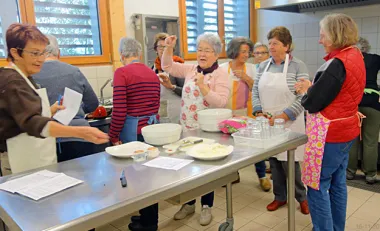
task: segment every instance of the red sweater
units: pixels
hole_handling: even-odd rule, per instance
[[[148,116],[158,114],[160,103],[160,83],[156,74],[147,66],[141,63],[133,63],[117,69],[114,74],[113,91],[113,106],[112,119],[109,134],[112,142],[115,142],[119,140],[119,136],[122,129],[127,115],[135,117]],[[143,118],[139,120],[137,134],[141,134],[141,128],[147,125],[148,118]]]
[[[345,118],[350,118],[345,120],[333,121],[330,125],[326,139],[326,142],[335,143],[351,141],[358,136],[360,132],[359,119],[356,115],[358,111],[358,106],[361,101],[366,81],[366,71],[362,54],[357,48],[353,48],[351,49],[343,50],[340,52],[335,52],[329,55],[327,59],[337,58],[343,62],[346,72],[346,78],[338,95],[328,106],[321,111],[322,115],[331,120]]]

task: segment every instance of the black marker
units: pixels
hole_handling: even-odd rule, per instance
[[[124,170],[123,169],[120,177],[120,179],[122,187],[127,187],[127,182],[125,176]]]

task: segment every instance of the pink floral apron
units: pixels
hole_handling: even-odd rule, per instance
[[[197,112],[201,110],[208,109],[209,105],[204,98],[201,93],[199,87],[195,83],[194,79],[189,79],[185,84],[182,91],[181,112],[181,116],[180,120],[181,124],[184,128],[192,130],[199,128],[198,117]]]
[[[330,120],[326,118],[319,112],[318,113],[308,114],[307,113],[306,134],[308,137],[308,141],[305,147],[304,161],[303,165],[302,174],[302,179],[303,183],[312,188],[316,190],[320,190],[320,180],[322,164],[327,133],[331,122],[336,121],[348,119],[352,117]],[[358,116],[359,120],[359,128],[361,125],[362,119],[366,117],[359,112],[353,116]]]

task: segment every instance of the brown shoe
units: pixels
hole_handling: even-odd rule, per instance
[[[305,214],[306,215],[310,213],[309,210],[308,204],[307,200],[303,200],[305,201],[300,202],[300,207],[301,213]]]
[[[275,211],[279,208],[283,206],[288,202],[286,201],[282,201],[274,200],[274,201],[270,203],[267,207],[267,210],[270,211]]]
[[[271,173],[271,169],[269,168],[268,167],[265,171],[267,172],[265,173],[269,173],[267,174]]]
[[[270,191],[272,186],[271,183],[268,178],[263,178],[258,180],[260,180],[260,185],[263,191],[267,192]]]

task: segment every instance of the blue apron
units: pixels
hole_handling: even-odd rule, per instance
[[[137,135],[138,123],[140,119],[145,118],[149,118],[148,122],[147,122],[149,125],[158,123],[157,116],[155,113],[154,115],[148,116],[137,117],[129,116],[127,115],[124,125],[119,137],[123,144],[124,143],[125,143],[133,141],[137,141]]]

